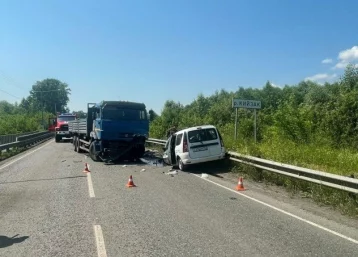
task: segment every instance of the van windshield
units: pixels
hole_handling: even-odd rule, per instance
[[[188,132],[188,136],[189,140],[190,143],[201,142],[213,140],[216,140],[218,137],[215,129],[214,128],[210,128],[208,129],[202,129],[191,131]]]

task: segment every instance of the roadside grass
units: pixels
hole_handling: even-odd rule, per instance
[[[348,149],[336,149],[326,146],[317,146],[313,144],[297,144],[288,140],[274,140],[266,141],[256,144],[251,140],[239,140],[235,141],[229,138],[224,138],[227,148],[233,151],[274,161],[312,169],[327,172],[338,175],[354,177],[358,178],[358,153]]]
[[[303,198],[310,198],[320,206],[329,206],[339,211],[343,214],[353,218],[358,219],[358,199],[357,195],[347,192],[309,182],[303,181],[293,178],[263,170],[257,168],[246,164],[234,163],[231,168],[230,171],[244,177],[257,182],[263,182],[269,185],[271,184],[285,188],[287,192],[293,196],[299,196]]]
[[[358,166],[358,154],[351,150],[347,149],[338,150],[325,146],[315,146],[312,144],[296,144],[290,141],[280,140],[282,141],[272,140],[256,144],[252,141],[239,140],[237,141],[226,139],[228,149],[236,152],[274,161],[327,172],[334,174],[358,178],[357,168]],[[308,182],[262,170],[252,166],[244,164],[235,163],[230,170],[235,173],[244,173],[251,179],[255,181],[263,181],[268,184],[273,184],[284,187],[290,194],[312,199],[319,205],[330,206],[344,214],[358,219],[358,196],[354,194],[340,190]]]
[[[18,154],[22,152],[27,150],[27,148],[23,147],[18,147],[20,148],[15,148],[7,150],[8,151],[0,152],[0,163],[5,160]]]

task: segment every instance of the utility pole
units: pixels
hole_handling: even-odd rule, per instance
[[[41,110],[42,108],[42,129],[44,130],[45,129],[44,124],[44,113],[43,115],[44,108],[44,104],[43,93],[41,90],[41,96],[42,106]]]

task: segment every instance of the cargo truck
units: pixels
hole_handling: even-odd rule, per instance
[[[63,114],[58,114],[56,119],[55,120],[55,140],[56,142],[60,142],[63,138],[69,138],[71,137],[69,132],[68,129],[68,122],[71,121],[76,120],[76,116],[75,114],[67,113],[61,113]]]
[[[69,132],[73,139],[74,150],[77,152],[88,152],[91,159],[97,161],[111,162],[121,159],[132,160],[141,158],[144,154],[145,150],[145,143],[148,138],[149,130],[149,121],[145,104],[125,101],[103,101],[100,103],[87,103],[87,118],[68,122]]]

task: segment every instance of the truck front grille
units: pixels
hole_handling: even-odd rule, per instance
[[[61,125],[60,127],[60,131],[68,131],[68,125],[67,124],[65,125]]]
[[[118,136],[120,138],[132,138],[133,137],[133,133],[119,133]]]

